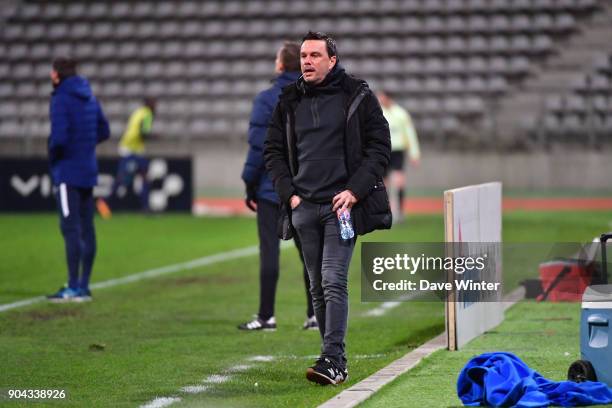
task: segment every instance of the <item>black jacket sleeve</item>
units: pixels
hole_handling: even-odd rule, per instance
[[[363,116],[360,121],[361,125],[362,154],[363,156],[361,164],[350,178],[347,184],[347,188],[355,194],[359,200],[363,199],[370,191],[377,181],[383,177],[390,161],[391,148],[390,135],[388,123],[384,117],[379,102],[371,91],[368,91],[358,110],[358,114]]]
[[[277,103],[268,128],[267,135],[264,145],[264,155],[265,165],[269,175],[273,182],[275,190],[283,203],[288,203],[291,196],[295,194],[295,190],[292,184],[292,178],[289,166],[288,151],[286,145],[286,124],[281,103]]]

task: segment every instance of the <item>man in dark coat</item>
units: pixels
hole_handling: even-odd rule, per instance
[[[303,254],[310,278],[313,302],[322,340],[321,357],[306,372],[308,380],[323,384],[338,384],[346,381],[348,374],[344,340],[346,333],[348,313],[348,269],[356,239],[344,239],[340,236],[338,215],[352,209],[355,232],[362,234],[381,226],[364,205],[382,180],[390,155],[390,139],[388,126],[377,100],[365,82],[349,76],[339,64],[335,41],[325,34],[309,32],[304,38],[301,47],[301,66],[302,76],[296,83],[284,88],[269,127],[264,153],[267,168],[282,202],[291,209],[292,224],[302,244]],[[390,225],[390,216],[384,208],[381,221],[385,229]]]
[[[275,64],[275,71],[278,75],[272,87],[259,93],[254,101],[250,120],[248,137],[249,149],[242,176],[246,186],[246,206],[257,213],[257,221],[260,246],[260,301],[258,315],[252,320],[239,325],[240,330],[274,330],[276,326],[274,309],[277,284],[279,275],[279,240],[276,229],[277,221],[280,216],[280,200],[264,167],[263,147],[268,125],[282,88],[296,81],[300,75],[299,43],[285,42],[278,52]],[[303,265],[303,273],[306,290],[307,306],[306,319],[303,329],[317,329],[317,322],[315,317],[310,294],[308,272]],[[295,242],[303,263],[299,242],[296,238]]]
[[[59,210],[61,230],[64,238],[68,270],[68,283],[56,293],[47,297],[54,302],[81,301],[91,300],[89,282],[96,251],[96,242],[93,218],[94,212],[93,188],[97,183],[98,169],[96,155],[96,145],[109,138],[110,132],[108,122],[86,79],[77,75],[76,62],[68,57],[54,59],[51,75],[51,79],[54,87],[50,103],[51,132],[48,141],[48,153],[53,183]]]

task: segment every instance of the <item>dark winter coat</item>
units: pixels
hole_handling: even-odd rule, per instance
[[[70,186],[87,188],[95,186],[97,182],[98,169],[96,157],[96,145],[110,137],[110,131],[108,122],[86,79],[79,76],[71,76],[64,79],[53,92],[50,103],[50,111],[51,131],[48,141],[48,151],[52,177],[54,185],[64,183]]]
[[[248,137],[249,149],[242,173],[242,179],[248,185],[253,185],[257,186],[255,199],[264,199],[275,203],[279,203],[279,199],[274,189],[272,182],[265,169],[263,153],[265,139],[269,123],[281,92],[282,88],[296,81],[301,74],[298,72],[284,72],[276,78],[272,87],[259,93],[254,100],[249,124]]]

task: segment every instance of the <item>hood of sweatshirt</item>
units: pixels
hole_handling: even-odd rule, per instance
[[[64,79],[58,86],[53,93],[60,94],[66,94],[71,95],[84,100],[88,100],[93,97],[93,93],[91,89],[90,85],[86,79],[80,76],[71,76]]]

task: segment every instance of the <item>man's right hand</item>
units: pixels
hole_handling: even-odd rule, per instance
[[[299,206],[300,205],[302,200],[299,196],[295,195],[293,195],[290,199],[290,206],[292,210]]]
[[[246,184],[246,196],[245,203],[246,205],[251,211],[256,212],[257,208],[257,201],[256,196],[257,188],[258,186],[254,184]]]

